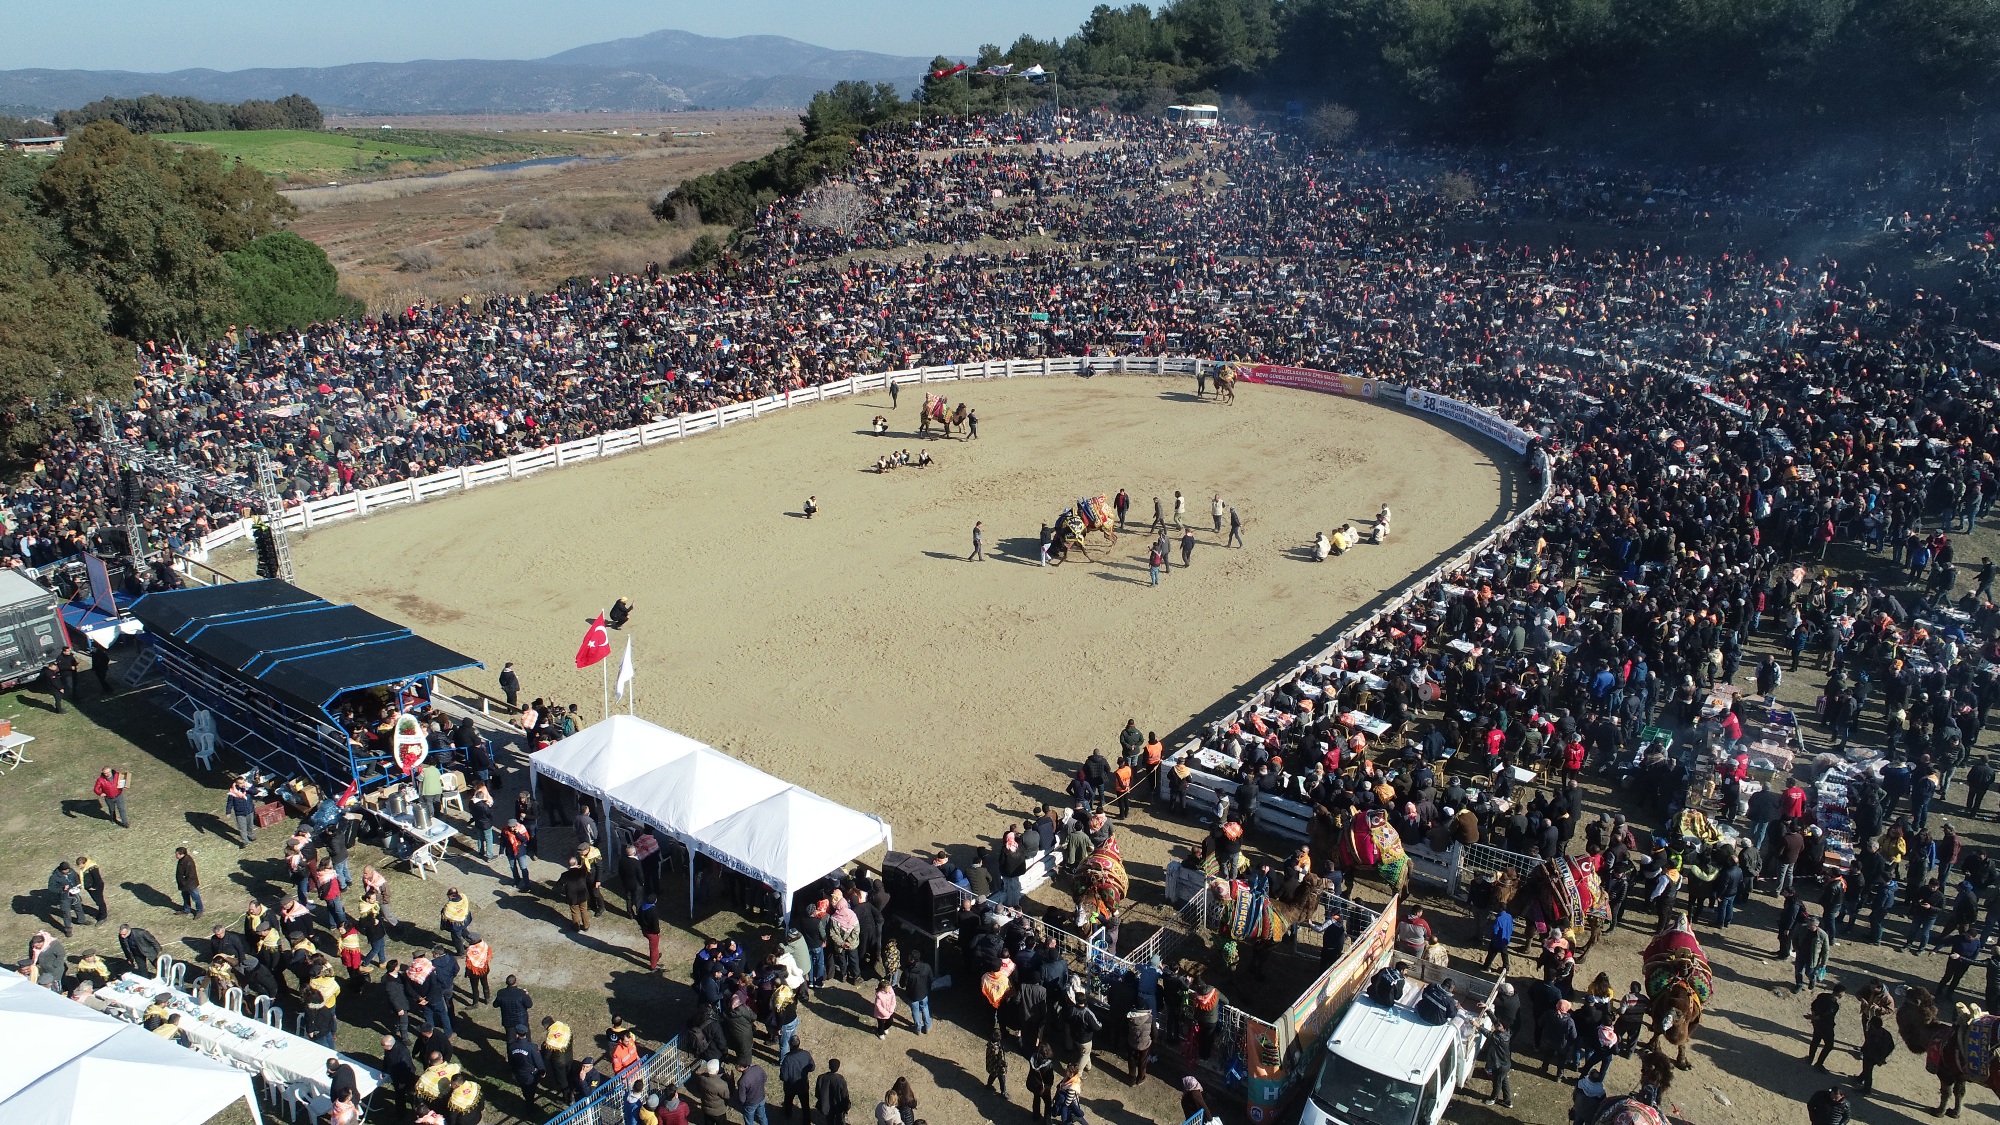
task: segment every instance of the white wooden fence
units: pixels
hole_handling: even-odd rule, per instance
[[[324,523],[367,515],[385,508],[417,503],[551,469],[596,460],[757,419],[773,411],[885,388],[890,382],[905,386],[979,379],[1078,374],[1087,366],[1095,372],[1194,376],[1214,361],[1187,358],[1118,356],[1000,360],[869,374],[649,423],[639,427],[566,442],[506,458],[311,501],[288,508],[281,520],[287,530],[308,531]],[[206,535],[185,553],[190,558],[205,562],[215,549],[248,537],[257,518],[245,518]]]

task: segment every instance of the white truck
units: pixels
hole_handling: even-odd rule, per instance
[[[1501,980],[1452,970],[1398,956],[1391,962],[1404,972],[1404,994],[1390,1007],[1358,994],[1328,1035],[1299,1125],[1438,1125],[1452,1098],[1472,1072],[1485,1041],[1479,1022],[1497,993]],[[1452,989],[1458,1010],[1443,1023],[1432,1023],[1417,1014],[1417,1000],[1429,983],[1443,983]]]

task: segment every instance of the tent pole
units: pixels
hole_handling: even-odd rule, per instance
[[[695,922],[697,877],[696,873],[699,851],[692,843],[686,845],[688,856],[688,879],[689,923],[691,927]]]

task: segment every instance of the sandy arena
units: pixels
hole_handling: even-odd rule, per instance
[[[588,722],[600,713],[600,675],[572,668],[585,621],[620,595],[633,599],[639,713],[834,799],[888,818],[903,849],[962,843],[997,826],[993,811],[1060,789],[1060,775],[1096,746],[1111,746],[1126,716],[1164,735],[1310,645],[1354,611],[1465,544],[1513,508],[1515,478],[1466,432],[1370,403],[1284,389],[1244,387],[1234,407],[1194,400],[1191,380],[1132,376],[946,384],[978,411],[978,441],[920,441],[913,434],[921,391],[906,391],[896,412],[881,393],[788,411],[727,431],[316,531],[294,545],[300,584],[330,599],[349,599],[486,661],[485,687],[505,660],[516,661],[526,695],[579,703]],[[1191,563],[1148,588],[1146,533],[1135,530],[1098,562],[1039,568],[1038,528],[1078,495],[1114,494],[1123,486],[1141,523],[1181,489],[1198,536]],[[1304,550],[1315,529],[1371,520],[1384,500],[1395,509],[1392,539],[1316,565]],[[1209,519],[1215,492],[1243,515],[1245,548],[1225,550]],[[939,464],[874,474],[877,454],[922,446]],[[966,562],[974,520],[984,521],[987,562]],[[875,414],[891,417],[891,438],[866,432]],[[807,495],[818,495],[818,518],[801,517]]]

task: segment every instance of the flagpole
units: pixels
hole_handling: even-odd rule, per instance
[[[608,666],[608,653],[606,658],[598,662],[602,671],[603,693],[603,717],[608,719],[609,713],[609,689]]]

